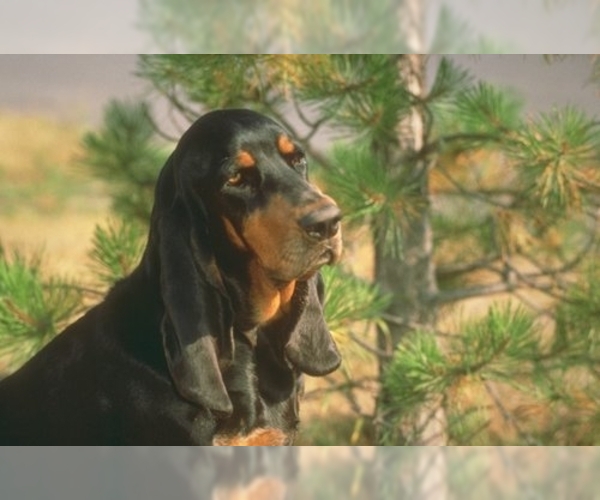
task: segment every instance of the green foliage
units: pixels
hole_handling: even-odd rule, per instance
[[[43,278],[40,257],[26,258],[16,251],[10,258],[0,245],[0,356],[6,356],[12,366],[18,366],[41,348],[56,335],[57,331],[61,328],[81,310],[81,293],[68,281],[54,277]]]
[[[461,94],[457,100],[457,117],[463,126],[463,131],[475,133],[480,132],[494,134],[500,132],[508,132],[519,125],[522,102],[511,93],[500,89],[487,83],[479,82],[477,85]]]
[[[395,130],[399,120],[408,112],[414,100],[400,80],[394,57],[387,55],[333,55],[299,60],[301,79],[297,89],[300,100],[317,109],[321,120],[326,120],[330,126],[338,128],[350,134],[354,138],[363,137],[381,144],[395,139]]]
[[[469,376],[476,374],[480,377],[492,380],[502,380],[510,383],[515,381],[516,375],[522,371],[527,361],[534,361],[541,356],[538,334],[532,316],[519,309],[514,311],[509,307],[492,307],[483,319],[467,323],[462,330],[462,335],[455,338],[451,344],[451,352],[461,353],[460,362],[451,369],[454,376]]]
[[[524,184],[534,197],[544,208],[557,209],[563,211],[581,207],[582,197],[586,190],[598,191],[598,168],[600,164],[600,124],[595,120],[588,117],[582,112],[571,107],[542,114],[535,120],[523,127],[509,144],[508,152],[515,161]]]
[[[166,151],[157,145],[154,126],[150,118],[148,106],[144,102],[128,103],[113,101],[106,108],[103,125],[99,131],[87,133],[82,140],[84,151],[81,161],[95,175],[108,183],[113,201],[115,211],[144,223],[149,220],[153,199],[154,185],[159,172],[168,157]]]
[[[362,140],[351,144],[338,142],[332,149],[330,167],[322,173],[322,177],[328,187],[328,191],[343,209],[348,224],[368,224],[372,227],[374,236],[387,243],[386,248],[391,255],[399,255],[402,250],[402,227],[408,223],[411,218],[417,216],[424,205],[422,198],[416,192],[416,182],[409,178],[410,170],[406,169],[399,175],[392,176],[367,141]]]
[[[446,57],[442,57],[436,70],[433,83],[427,94],[425,102],[430,103],[436,103],[445,102],[456,98],[457,94],[466,91],[472,84],[473,77],[469,71],[460,67],[454,62]]]
[[[388,304],[390,299],[379,291],[378,287],[342,270],[338,267],[326,267],[321,270],[325,285],[325,306],[324,311],[328,326],[333,333],[338,335],[354,323],[362,321],[379,321],[381,314]]]
[[[520,115],[522,103],[512,92],[504,90],[485,82],[479,82],[476,84],[456,93],[455,99],[451,103],[438,107],[438,123],[440,134],[457,133],[473,136],[471,147],[478,146],[491,140],[497,140],[501,134],[507,134],[521,125]]]
[[[347,215],[346,219],[361,224],[382,217],[387,214],[399,224],[410,210],[410,204],[408,200],[410,193],[410,186],[401,179],[392,179],[381,161],[366,141],[361,141],[351,144],[339,143],[334,146],[331,155],[331,167],[323,172],[322,176],[331,194],[340,204]]]
[[[443,261],[460,262],[467,260],[474,260],[492,254],[496,250],[493,218],[490,208],[483,203],[471,200],[455,200],[451,207],[443,205],[442,209],[433,214],[432,221],[435,237],[434,245],[443,256]],[[452,249],[445,248],[446,244],[452,245]],[[437,261],[441,264],[441,258]]]
[[[109,222],[106,227],[96,226],[92,242],[93,247],[90,252],[90,256],[93,262],[94,271],[100,282],[110,287],[131,273],[138,264],[142,255],[146,240],[147,228],[133,221],[121,220]]]
[[[521,309],[495,306],[481,319],[467,322],[459,334],[447,340],[443,351],[435,339],[435,334],[427,332],[415,332],[400,344],[383,378],[383,385],[389,397],[385,409],[398,418],[384,435],[385,444],[398,443],[398,427],[403,422],[414,422],[414,416],[424,405],[438,398],[442,399],[448,411],[448,432],[453,444],[488,444],[497,438],[487,432],[491,409],[503,413],[523,437],[528,433],[530,442],[555,443],[571,422],[558,420],[540,428],[537,422],[525,432],[520,426],[528,426],[527,417],[519,414],[519,406],[493,398],[489,384],[505,384],[519,398],[532,407],[553,408],[558,414],[575,403],[568,380],[574,373],[588,375],[583,378],[588,381],[578,389],[584,391],[586,400],[598,401],[596,369],[600,358],[591,354],[597,345],[598,334],[591,335],[589,330],[583,335],[574,334],[574,328],[563,329],[550,344],[541,338],[532,316]],[[560,315],[563,326],[567,317],[573,318],[573,312]],[[402,439],[414,439],[410,433]],[[506,439],[497,444],[510,444]],[[462,394],[466,389],[468,398]]]
[[[388,365],[383,381],[385,390],[390,396],[389,406],[404,413],[408,413],[414,410],[416,406],[426,402],[430,396],[440,393],[446,389],[452,382],[448,375],[448,366],[447,361],[433,335],[427,332],[416,331],[397,347],[392,363]]]
[[[576,345],[578,355],[573,361],[580,360],[582,355],[596,362],[600,362],[600,269],[597,262],[593,261],[585,266],[584,271],[576,282],[570,288],[566,300],[557,307],[557,323],[556,334],[551,345],[551,352],[556,353],[567,352]]]
[[[344,348],[357,338],[353,329],[375,325],[386,335],[397,325],[414,330],[401,340],[381,378],[383,443],[416,442],[424,426],[422,408],[441,403],[447,420],[447,433],[452,444],[527,443],[596,443],[600,434],[600,390],[597,378],[600,295],[600,274],[594,266],[581,269],[578,255],[594,237],[598,204],[600,134],[597,122],[572,107],[524,120],[520,98],[487,82],[477,82],[455,62],[442,57],[429,92],[413,96],[401,78],[402,56],[382,55],[238,56],[142,56],[138,71],[188,121],[207,109],[244,106],[268,113],[286,125],[323,167],[324,189],[342,205],[346,224],[367,225],[373,238],[368,244],[387,242],[392,264],[406,265],[404,258],[434,258],[432,269],[442,261],[492,275],[493,287],[470,279],[469,272],[453,271],[452,278],[427,290],[414,290],[414,311],[392,307],[411,295],[398,284],[398,294],[382,295],[378,287],[335,267],[322,270],[326,285],[325,315],[330,327]],[[102,286],[110,286],[134,269],[143,248],[156,177],[167,157],[145,104],[110,103],[101,130],[85,135],[83,163],[110,186],[115,210],[124,221],[96,228],[91,254],[94,269]],[[0,260],[0,352],[29,355],[50,339],[64,322],[78,311],[80,297],[68,283],[41,279],[38,261],[15,256],[9,263],[2,252]],[[556,299],[545,313],[556,314],[556,330],[542,333],[534,316],[514,307],[494,306],[480,319],[463,324],[458,334],[440,336],[433,325],[418,323],[419,308],[439,310],[448,296],[480,297],[495,290],[510,292],[535,289]],[[424,146],[418,151],[401,150],[401,129],[416,110],[425,116]],[[432,238],[409,257],[403,253],[413,221],[431,217]],[[441,22],[459,50],[473,41],[472,33],[446,13]],[[324,156],[313,140],[321,130],[344,134],[352,140],[338,143]],[[346,362],[336,377],[354,409],[355,378]],[[233,44],[231,24],[257,22],[253,11],[241,7],[220,35]],[[202,19],[183,28],[182,38],[209,37],[210,31],[201,32]],[[504,436],[489,425],[498,414],[514,433]],[[185,17],[199,7],[183,0],[173,0],[168,9],[177,5]],[[314,442],[333,443],[324,430],[310,436]],[[545,409],[545,418],[527,417],[530,406]],[[366,417],[362,413],[346,430],[353,435]],[[378,355],[379,369],[388,358],[376,347],[367,351]],[[321,6],[328,14],[338,8],[327,2]],[[555,246],[547,244],[551,229],[555,231]],[[207,13],[220,6],[211,1],[204,8]],[[313,16],[314,27],[329,18]],[[273,29],[297,26],[288,20]],[[407,315],[396,319],[387,309]],[[434,43],[450,43],[443,36]],[[293,103],[297,114],[289,119]],[[356,22],[339,18],[340,24]]]
[[[203,55],[161,55],[157,56],[142,56],[139,61],[139,69],[141,76],[148,80],[163,94],[169,97],[173,106],[183,111],[187,102],[209,109],[232,107],[243,107],[255,102],[260,102],[277,96],[270,92],[274,83],[270,69],[268,63],[273,60],[268,56],[246,55],[234,55],[226,57]],[[188,110],[185,110],[186,118],[193,119]]]

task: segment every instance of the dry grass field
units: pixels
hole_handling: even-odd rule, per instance
[[[0,240],[7,250],[16,249],[27,254],[43,252],[45,268],[49,272],[85,279],[87,253],[95,224],[107,218],[109,201],[103,190],[103,186],[89,177],[78,163],[81,128],[74,124],[60,123],[37,117],[0,114]]]
[[[56,122],[34,116],[0,114],[0,242],[9,253],[16,250],[28,256],[42,254],[43,270],[49,274],[62,276],[83,284],[89,283],[93,278],[89,270],[92,233],[96,225],[104,223],[110,216],[110,200],[102,183],[90,177],[78,160],[80,153],[80,140],[84,130],[76,124]],[[302,407],[303,433],[300,437],[300,444],[366,444],[357,429],[355,421],[344,398],[315,391],[336,382],[334,377],[329,380],[311,379],[307,381],[307,393],[311,395]],[[375,365],[360,358],[346,361],[347,369],[355,376],[374,373]],[[372,394],[362,394],[358,397],[365,412],[373,407]],[[352,248],[351,252],[365,252],[359,248]],[[366,254],[364,262],[369,260]]]

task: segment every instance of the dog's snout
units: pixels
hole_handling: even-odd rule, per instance
[[[304,215],[299,221],[299,224],[306,233],[311,237],[315,239],[322,240],[330,238],[336,235],[340,228],[340,223],[342,216],[339,208],[332,203]]]

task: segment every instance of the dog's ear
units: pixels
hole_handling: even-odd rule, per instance
[[[177,390],[181,396],[192,402],[218,412],[231,413],[232,405],[221,376],[221,368],[233,358],[232,312],[209,241],[208,227],[202,202],[198,199],[193,200],[194,207],[183,196],[176,177],[175,162],[172,157],[163,169],[157,185],[156,197],[152,220],[151,242],[159,247],[157,253],[160,270],[161,293],[165,309],[162,325],[163,345],[169,370]]]
[[[323,316],[323,307],[324,285],[319,274],[305,282],[297,282],[289,313],[259,328],[256,350],[258,384],[262,395],[271,401],[279,402],[288,398],[292,392],[298,388],[300,373],[316,376],[326,375],[337,369],[341,362],[341,357]]]
[[[292,302],[292,307],[300,312],[295,327],[292,331],[288,342],[284,348],[285,356],[292,365],[303,373],[313,376],[321,376],[332,372],[339,367],[342,360],[334,340],[326,324],[323,312],[324,284],[319,273],[305,282],[298,282]]]

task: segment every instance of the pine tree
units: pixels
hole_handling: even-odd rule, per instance
[[[356,401],[356,389],[373,388],[373,380],[356,378],[347,362],[331,387],[343,394],[357,411],[358,422],[373,424],[379,444],[449,443],[454,444],[597,444],[599,414],[598,353],[598,208],[600,133],[598,120],[571,106],[534,116],[524,116],[519,99],[510,92],[476,80],[453,59],[387,55],[289,56],[142,56],[138,70],[180,115],[190,120],[211,108],[245,105],[275,117],[299,139],[317,167],[315,176],[343,207],[350,250],[357,248],[355,234],[373,251],[373,274],[359,278],[351,260],[339,269],[326,269],[329,323],[345,350],[362,351],[361,363],[376,363],[378,370],[377,412],[366,416]],[[123,103],[110,106],[104,127],[86,138],[86,163],[103,177],[120,179],[114,184],[115,210],[138,224],[116,224],[96,231],[94,257],[99,271],[99,287],[109,285],[132,268],[143,244],[144,222],[148,220],[152,180],[171,146],[160,139],[148,107]],[[467,299],[489,297],[501,293],[512,299],[496,303],[483,313],[448,327],[449,311]],[[15,314],[10,290],[2,290],[0,302],[0,341],[5,348],[16,345]],[[338,137],[331,149],[324,151],[315,140],[323,131]],[[125,186],[135,187],[137,194],[124,202],[120,196]],[[30,325],[28,335],[43,342],[48,338]],[[17,272],[19,259],[11,264],[3,258],[8,273]],[[425,70],[431,72],[430,85],[425,85]]]

